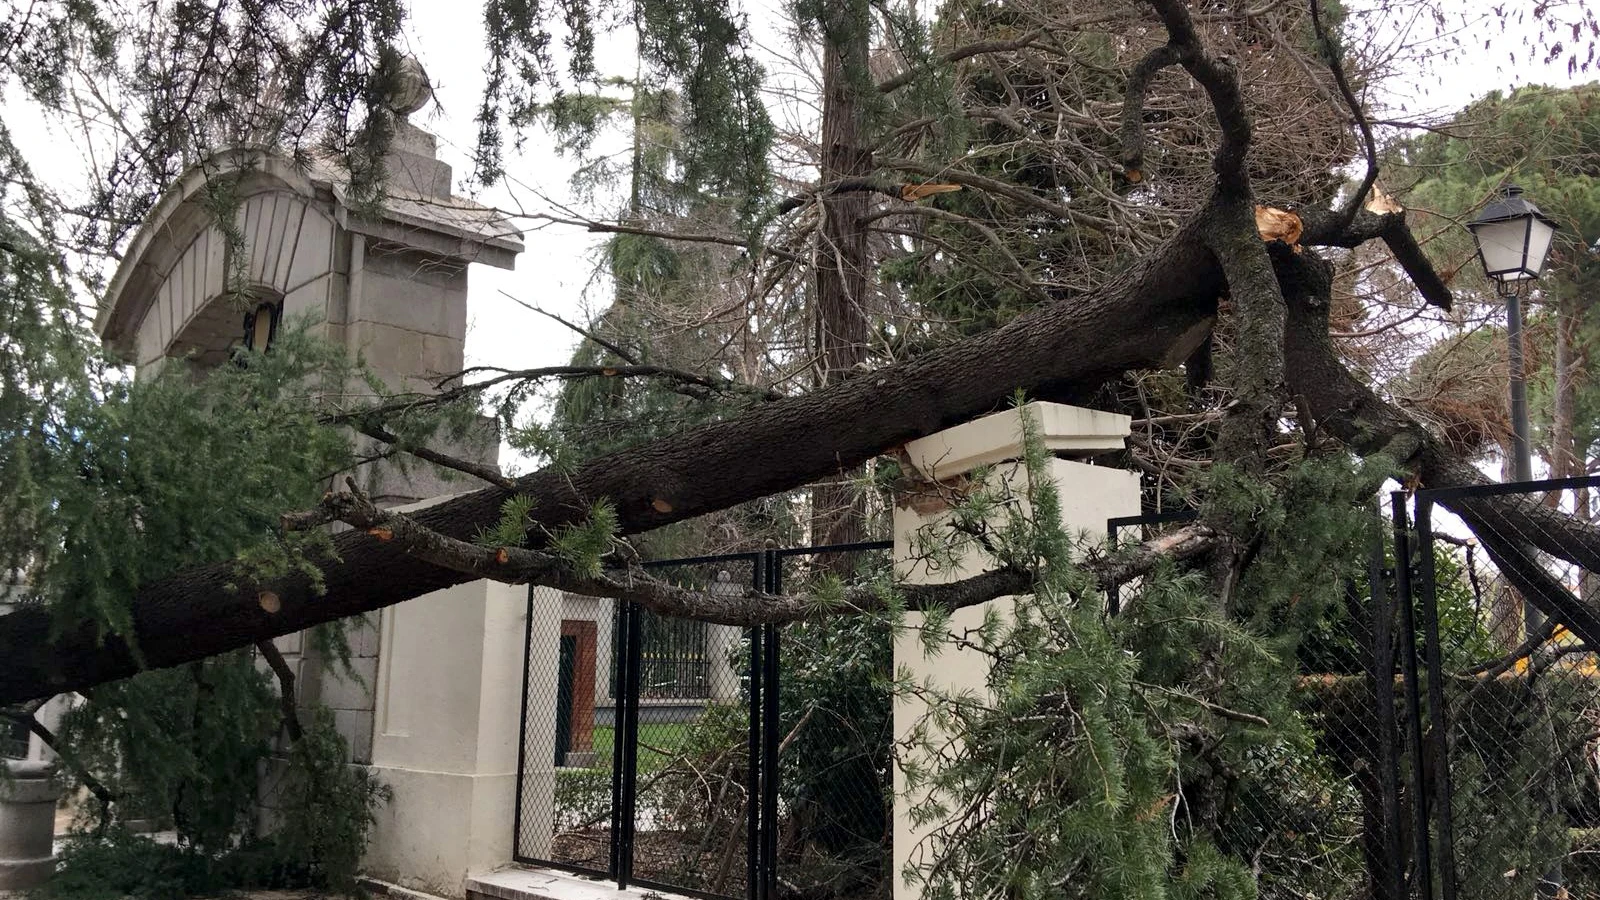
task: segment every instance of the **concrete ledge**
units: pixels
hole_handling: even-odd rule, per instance
[[[19,890],[36,887],[43,884],[54,871],[56,859],[52,856],[30,860],[0,860],[0,894],[9,889]]]
[[[466,882],[467,900],[642,900],[660,898],[675,900],[681,896],[650,889],[636,889],[618,890],[613,882],[594,880],[555,870],[513,867],[469,877]]]
[[[910,462],[925,478],[935,481],[957,477],[981,466],[1021,459],[1023,452],[1021,413],[1017,408],[982,417],[907,443],[904,448]],[[1089,456],[1123,449],[1132,424],[1129,416],[1047,402],[1034,402],[1026,405],[1038,427],[1045,448],[1060,457]]]
[[[437,895],[411,889],[373,878],[363,877],[359,879],[360,886],[371,895],[378,896],[400,898],[400,900],[445,900]]]

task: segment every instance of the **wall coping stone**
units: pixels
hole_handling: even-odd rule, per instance
[[[958,477],[982,466],[1022,459],[1023,451],[1021,409],[1027,409],[1038,426],[1046,449],[1059,456],[1089,456],[1124,449],[1126,437],[1131,433],[1131,416],[1048,402],[1033,402],[1022,407],[984,416],[907,443],[904,448],[911,464],[928,480],[937,481]]]

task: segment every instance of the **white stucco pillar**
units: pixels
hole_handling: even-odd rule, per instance
[[[1040,431],[1045,446],[1054,453],[1048,470],[1058,489],[1063,524],[1071,534],[1103,535],[1108,518],[1140,513],[1139,479],[1135,473],[1075,460],[1122,448],[1130,426],[1129,417],[1051,403],[1032,403],[1026,407]],[[924,478],[954,488],[975,469],[988,465],[991,485],[1004,486],[1026,506],[1026,471],[1023,464],[1022,414],[1012,410],[971,421],[905,445],[910,462]],[[993,563],[977,550],[964,556],[955,567],[932,567],[918,557],[917,534],[949,514],[935,492],[897,502],[893,520],[897,577],[907,584],[929,584],[963,580],[991,568]],[[924,654],[920,615],[908,614],[905,628],[897,638],[893,657],[898,671],[907,670],[916,684],[930,681],[951,691],[985,689],[988,668],[983,655],[946,644],[936,655]],[[926,840],[937,826],[912,827],[911,813],[924,799],[908,794],[900,765],[894,771],[895,798],[893,847],[895,900],[914,900],[920,891],[901,877],[906,867],[937,851]],[[925,702],[911,697],[898,697],[893,713],[896,739],[904,739],[925,714]],[[957,612],[948,623],[950,633],[978,627],[991,606],[1005,615],[1015,600],[1002,598]]]
[[[536,659],[552,660],[559,645],[559,603],[536,604],[530,623],[527,587],[480,581],[429,594],[383,611],[371,769],[395,794],[381,810],[363,867],[376,878],[446,897],[463,897],[466,876],[485,872],[510,863],[516,801],[524,654],[529,645],[545,650]],[[530,791],[545,794],[541,807],[547,817],[554,785],[552,733],[544,746],[529,749]],[[533,700],[554,710],[554,678],[539,678]]]
[[[709,658],[709,671],[708,675],[709,699],[713,701],[737,700],[741,687],[741,673],[735,669],[733,657],[734,651],[740,646],[744,632],[740,627],[707,623],[706,628],[706,652]],[[747,572],[744,579],[735,578],[729,570],[718,570],[714,580],[707,590],[714,596],[736,596],[749,587]]]

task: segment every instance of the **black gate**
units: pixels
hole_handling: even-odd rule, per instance
[[[1590,615],[1600,602],[1597,574],[1540,551],[1550,535],[1516,530],[1513,518],[1495,515],[1492,506],[1523,505],[1527,522],[1537,522],[1541,510],[1561,510],[1592,522],[1600,476],[1417,491],[1415,498],[1414,546],[1406,584],[1419,617],[1423,686],[1423,765],[1413,767],[1413,792],[1417,798],[1418,851],[1431,850],[1431,881],[1421,895],[1443,900],[1548,897],[1596,897],[1600,892],[1600,661],[1593,649],[1548,616],[1565,607],[1569,616]],[[1404,497],[1395,495],[1396,534],[1406,539]],[[1468,538],[1457,514],[1472,517],[1476,538]]]
[[[839,695],[813,687],[832,673],[816,664],[819,629],[851,627],[807,624],[746,629],[654,615],[635,604],[535,588],[530,593],[530,635],[535,604],[562,605],[561,645],[529,646],[525,667],[514,854],[518,862],[552,866],[633,885],[704,897],[762,900],[779,896],[781,886],[828,867],[818,859],[834,852],[829,875],[848,888],[838,896],[881,896],[889,874],[889,699],[886,676],[878,685]],[[687,589],[741,593],[749,586],[774,595],[819,572],[887,565],[890,541],[742,553],[644,563],[655,576]],[[827,752],[805,747],[820,731]],[[889,636],[885,631],[880,655],[887,670]],[[554,770],[529,764],[554,755]],[[797,695],[786,702],[781,689],[796,683]],[[879,729],[857,729],[860,721],[883,723]],[[825,773],[814,763],[826,756]]]

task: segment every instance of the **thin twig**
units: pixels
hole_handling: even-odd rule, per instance
[[[1365,201],[1377,178],[1379,167],[1375,142],[1371,127],[1359,102],[1349,84],[1338,52],[1322,23],[1320,7],[1321,0],[1309,0],[1311,18],[1314,29],[1321,43],[1326,63],[1333,75],[1341,94],[1348,106],[1363,137],[1367,166],[1365,174],[1359,187],[1347,201],[1338,221],[1340,231],[1349,226]]]

